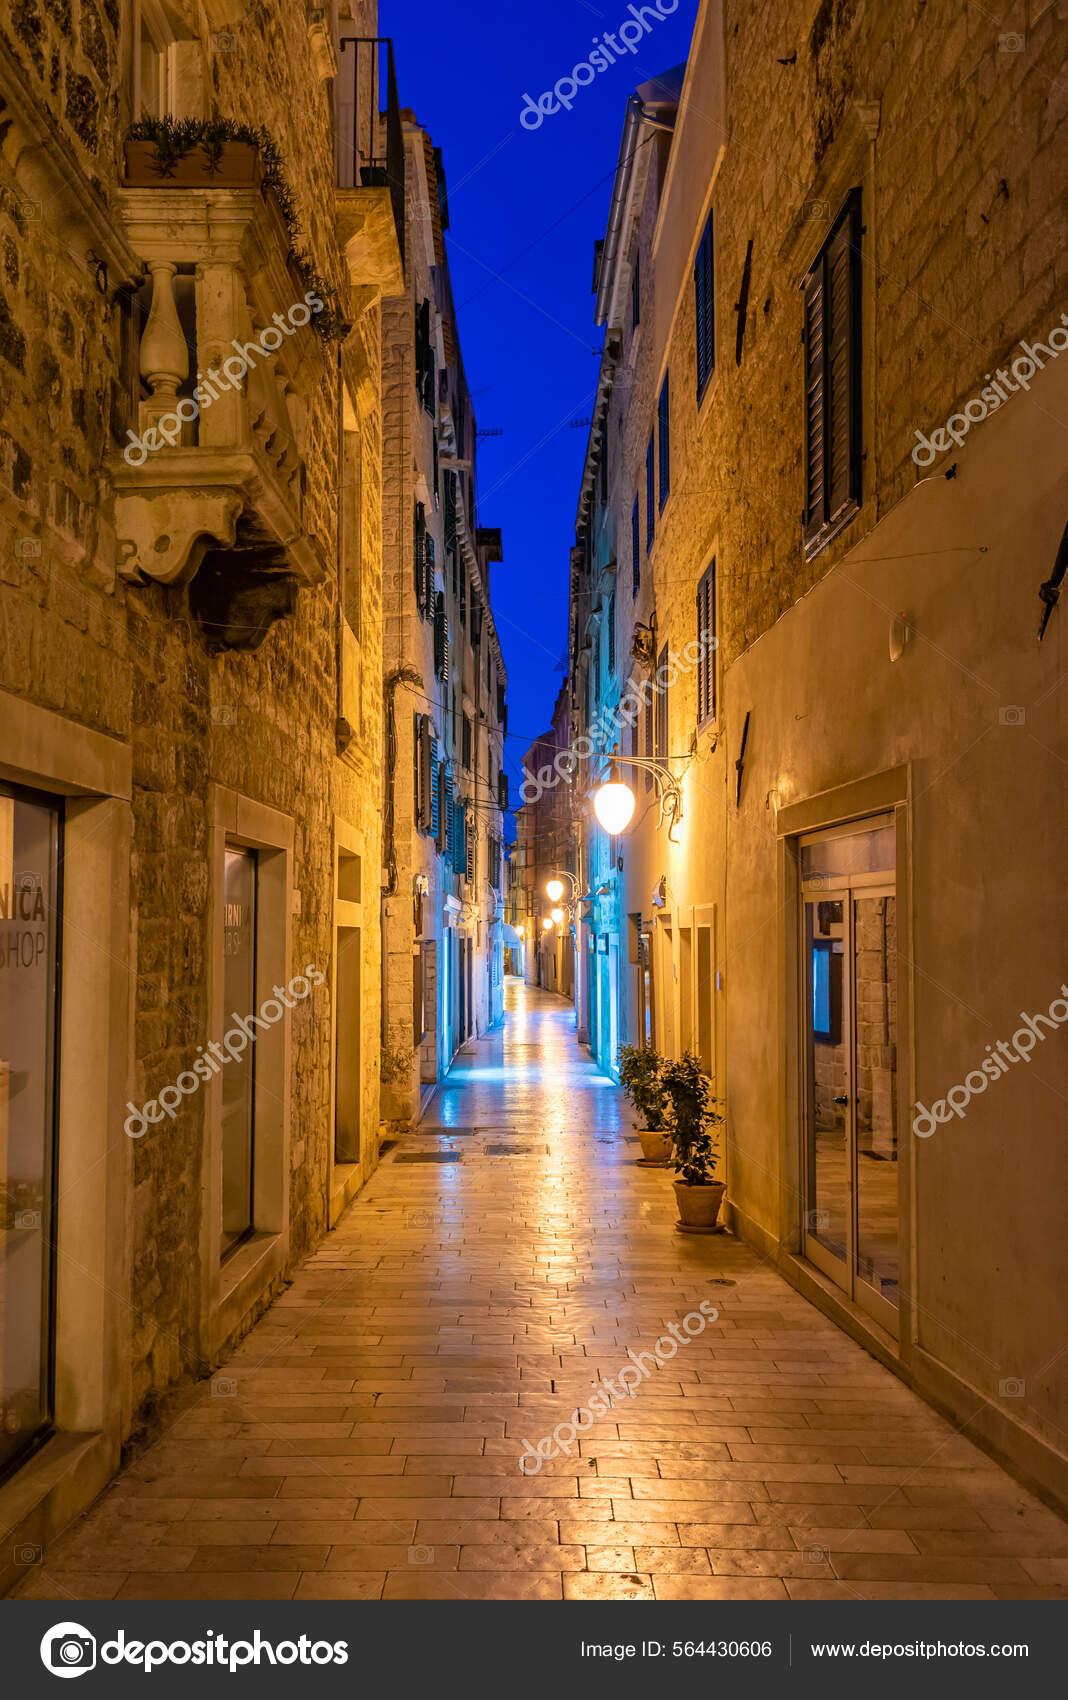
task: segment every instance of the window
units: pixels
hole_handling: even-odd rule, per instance
[[[607,618],[607,672],[610,679],[614,675],[616,662],[616,635],[615,596],[614,592],[608,599]]]
[[[416,310],[415,321],[415,378],[416,388],[424,411],[433,417],[436,411],[436,361],[432,338],[431,304],[425,297]]]
[[[462,746],[461,763],[465,770],[470,770],[472,763],[472,721],[465,713],[462,718]]]
[[[425,606],[426,575],[425,570],[425,543],[426,533],[425,512],[423,504],[417,501],[414,508],[414,542],[413,553],[414,575],[417,604],[422,612]]]
[[[651,431],[648,443],[646,458],[646,551],[651,550],[654,537],[655,517],[655,448],[654,435]]]
[[[436,831],[435,814],[436,801],[434,793],[437,759],[436,745],[429,716],[420,714],[415,720],[416,734],[416,801],[418,830],[425,834],[432,834]]]
[[[135,117],[159,117],[174,113],[174,38],[162,7],[153,0],[134,0],[133,39],[133,108]]]
[[[640,530],[639,499],[635,494],[632,510],[631,536],[632,556],[632,596],[636,597],[640,587]]]
[[[434,612],[434,662],[435,674],[445,682],[448,678],[448,620],[445,611],[445,601],[444,594],[440,592],[436,596]]]
[[[26,1450],[51,1421],[54,1348],[53,1275],[57,1082],[55,1075],[59,948],[58,909],[61,816],[59,805],[39,795],[0,784],[0,1212],[3,1248],[0,1258],[0,1301],[7,1324],[0,1362],[0,1469]]]
[[[814,555],[848,522],[861,503],[860,311],[861,263],[860,189],[854,189],[804,283],[805,501],[804,540],[806,558]]]
[[[694,268],[694,287],[696,330],[696,375],[698,403],[702,398],[715,366],[715,333],[713,216],[710,211],[696,254]]]
[[[659,508],[662,513],[668,497],[670,488],[670,427],[669,374],[666,373],[661,387],[658,404],[659,485]]]
[[[631,276],[631,322],[632,332],[640,324],[640,266],[639,251],[635,248]]]
[[[226,1255],[253,1231],[255,1124],[255,1046],[250,1044],[222,1071],[222,1256]],[[257,852],[229,846],[225,852],[223,928],[223,984],[225,1009],[235,1018],[256,1015]]]
[[[656,680],[655,748],[653,753],[658,760],[666,760],[669,755],[669,737],[668,688],[666,680],[670,671],[668,646],[665,644],[661,650],[658,661]]]
[[[716,638],[716,565],[714,559],[699,581],[697,592],[697,640],[700,650],[697,667],[697,723],[699,727],[714,719],[717,711]]]

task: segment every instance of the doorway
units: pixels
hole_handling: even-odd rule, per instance
[[[800,842],[802,970],[803,1254],[888,1331],[897,1335],[900,1269],[897,1098],[897,930],[894,823],[891,816],[805,836]]]

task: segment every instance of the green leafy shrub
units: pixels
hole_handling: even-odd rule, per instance
[[[622,1089],[640,1119],[638,1125],[649,1131],[662,1131],[666,1128],[667,1104],[663,1082],[664,1059],[652,1049],[625,1046],[620,1049],[620,1076]]]
[[[688,1185],[707,1185],[712,1183],[719,1143],[718,1130],[724,1119],[715,1106],[710,1080],[702,1073],[698,1059],[688,1051],[681,1059],[665,1061],[662,1079],[668,1106],[668,1123],[675,1141],[674,1166],[677,1178]]]

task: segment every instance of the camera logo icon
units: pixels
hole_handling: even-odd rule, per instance
[[[65,1622],[52,1627],[42,1639],[40,1650],[43,1664],[55,1675],[65,1679],[79,1676],[96,1667],[96,1640],[89,1631],[77,1623]]]
[[[1004,726],[1020,726],[1026,724],[1026,710],[1020,705],[1007,705],[999,708],[998,715],[999,723]]]

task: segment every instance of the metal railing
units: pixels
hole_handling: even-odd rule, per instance
[[[403,262],[405,243],[405,167],[404,144],[391,38],[343,38],[337,85],[337,183],[340,188],[383,187],[389,188],[396,232]]]

